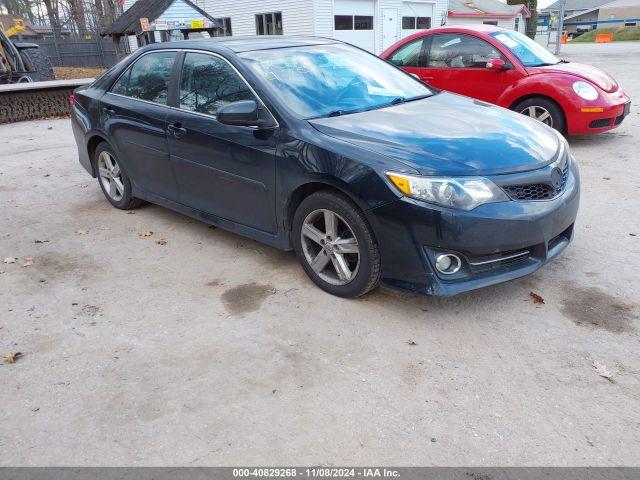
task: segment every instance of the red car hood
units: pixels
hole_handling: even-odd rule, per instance
[[[571,63],[560,63],[553,65],[538,67],[531,67],[527,68],[528,74],[549,73],[566,73],[571,74],[586,80],[596,85],[603,90],[610,93],[618,90],[618,84],[610,75],[595,67],[583,64],[570,62]]]

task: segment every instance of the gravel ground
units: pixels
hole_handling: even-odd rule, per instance
[[[157,465],[311,464],[466,465],[640,465],[640,358],[639,354],[640,254],[639,197],[640,189],[640,43],[564,45],[563,56],[603,67],[617,78],[634,100],[631,116],[616,131],[570,141],[583,172],[583,198],[573,245],[558,259],[528,278],[445,300],[378,291],[352,302],[324,294],[307,279],[292,253],[284,253],[156,206],[147,206],[128,214],[110,207],[97,185],[79,165],[68,120],[40,121],[0,126],[0,259],[16,257],[15,263],[0,263],[0,354],[23,352],[14,363],[0,362],[0,465]],[[545,297],[545,304],[534,304],[530,291]]]

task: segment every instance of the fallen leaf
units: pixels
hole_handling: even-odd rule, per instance
[[[43,175],[44,177],[48,177],[51,175],[48,173]]]
[[[34,260],[33,257],[28,257],[25,259],[25,263],[21,266],[26,267],[28,267],[33,265],[34,264]]]
[[[47,239],[36,239],[35,242],[37,244],[47,243],[50,241]]]
[[[135,211],[129,210],[131,211],[127,211],[128,216],[129,215],[132,215],[136,213]]]
[[[82,184],[81,183],[80,188],[87,188],[88,186],[88,184]]]
[[[81,235],[86,235],[90,232],[89,231],[85,229],[81,229],[76,231],[76,234]]]
[[[11,364],[15,363],[15,361],[23,355],[21,352],[15,352],[17,353],[3,355],[3,357],[6,363]]]
[[[156,244],[161,245],[166,245],[167,243],[168,242],[164,239],[159,239],[161,240],[156,241]]]
[[[603,365],[596,360],[594,360],[592,364],[593,369],[596,374],[606,379],[612,383],[614,383],[613,377],[612,376],[605,365]]]
[[[634,237],[637,236],[635,233],[629,233],[629,235]]]
[[[591,229],[592,227],[592,225],[588,224],[583,227],[586,229]]]
[[[141,237],[148,237],[153,235],[153,232],[151,231],[146,231],[142,230],[138,232],[138,236]]]
[[[31,409],[32,412],[36,412],[40,410],[40,408],[39,407],[35,407]]]
[[[408,340],[406,343],[410,346],[416,346],[418,345],[415,341],[411,340]]]
[[[609,180],[612,178],[610,177],[601,177],[605,180]]]
[[[10,264],[15,263],[17,259],[13,257],[6,257],[8,258],[4,258],[3,262],[6,264]]]
[[[533,300],[535,305],[536,304],[544,304],[545,302],[544,298],[541,296],[533,292],[530,292],[530,296]]]

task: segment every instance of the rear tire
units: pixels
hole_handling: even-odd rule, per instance
[[[29,76],[34,81],[40,81],[55,80],[55,74],[50,60],[46,54],[39,48],[27,48],[19,51],[21,55],[24,63],[29,72]]]
[[[517,112],[523,114],[540,121],[564,134],[566,131],[566,122],[564,113],[560,106],[551,100],[543,97],[531,97],[514,105],[511,109]]]
[[[344,196],[330,191],[319,191],[302,200],[295,213],[292,228],[293,242],[295,250],[304,270],[313,282],[326,292],[342,297],[351,298],[363,295],[378,286],[380,275],[380,257],[378,247],[372,230],[363,214],[354,203]]]
[[[106,142],[102,142],[96,148],[93,159],[95,169],[99,183],[104,195],[111,204],[118,209],[127,210],[141,206],[145,202],[132,196],[132,189],[130,179],[126,173],[122,168],[118,158],[112,148]]]

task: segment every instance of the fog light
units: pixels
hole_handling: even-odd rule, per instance
[[[436,257],[436,268],[440,273],[448,275],[453,274],[459,271],[461,267],[461,262],[460,258],[456,255],[452,254],[441,254]]]

